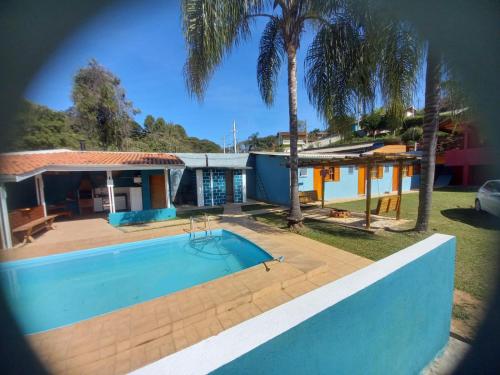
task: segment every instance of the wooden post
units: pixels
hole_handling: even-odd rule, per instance
[[[370,228],[371,214],[371,174],[372,166],[371,162],[367,162],[366,175],[366,228],[368,229]]]
[[[47,217],[47,212],[45,199],[44,190],[44,184],[42,174],[40,174],[35,176],[35,186],[37,197],[37,201],[38,205],[42,205],[44,214],[44,217]]]
[[[7,205],[7,193],[4,185],[0,183],[0,230],[1,244],[3,249],[7,249],[12,248],[12,240],[10,224]]]
[[[323,167],[321,171],[321,175],[322,191],[322,195],[321,202],[322,200],[321,207],[324,208],[325,194],[325,179],[326,173],[327,173],[325,168]]]
[[[112,171],[106,171],[107,179],[108,198],[110,207],[110,213],[116,213],[115,206],[114,188],[114,184],[112,176]]]
[[[401,160],[399,161],[398,176],[398,195],[399,199],[398,200],[399,202],[397,207],[396,220],[400,220],[400,211],[402,200],[402,192],[403,172],[403,161]]]
[[[165,201],[166,208],[170,208],[171,204],[170,203],[170,196],[169,171],[166,167],[164,170],[165,188],[165,197],[166,203]]]

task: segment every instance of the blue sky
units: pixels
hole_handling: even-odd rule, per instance
[[[264,105],[259,94],[256,79],[256,66],[259,39],[264,23],[259,21],[253,28],[253,37],[233,51],[212,77],[203,104],[188,95],[182,71],[186,55],[181,26],[179,4],[174,1],[149,0],[138,2],[117,2],[87,22],[74,34],[69,36],[38,74],[26,92],[26,98],[55,109],[64,110],[71,106],[71,91],[72,79],[77,70],[93,58],[110,70],[120,78],[129,98],[142,112],[135,117],[141,125],[147,113],[183,125],[191,136],[209,139],[221,145],[224,134],[229,138],[233,120],[238,124],[238,140],[243,140],[256,131],[262,136],[288,129],[288,106],[286,84],[286,64],[282,67],[275,104],[270,108]],[[323,129],[324,125],[308,101],[303,81],[303,58],[312,36],[308,32],[304,38],[298,58],[298,101],[299,119],[306,120],[309,129],[318,128]],[[418,97],[422,96],[420,88]]]

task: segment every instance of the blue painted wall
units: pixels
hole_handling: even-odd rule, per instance
[[[289,171],[283,166],[285,162],[284,157],[271,157],[264,155],[256,155],[255,173],[259,175],[264,183],[266,191],[270,191],[270,201],[280,203],[277,199],[283,195],[277,190],[281,188],[287,195],[287,200],[285,204],[289,204],[288,198],[289,194],[285,179],[289,179],[288,174],[284,175],[284,170]],[[356,198],[358,197],[358,168],[354,166],[344,166],[340,168],[340,181],[329,181],[325,182],[325,200]],[[372,179],[371,195],[380,195],[392,192],[392,178],[394,171],[393,164],[383,164],[383,177],[380,179]],[[299,191],[307,191],[314,190],[314,168],[307,168],[307,176],[303,177],[299,177]],[[403,177],[403,191],[419,188],[420,175],[414,175],[413,177]],[[262,195],[258,191],[258,182],[254,181],[256,192],[249,197],[263,200]],[[283,179],[272,178],[274,176],[281,176],[283,172]]]
[[[298,180],[299,186],[299,191],[309,191],[314,190],[314,176],[313,178],[314,169],[312,168],[300,168],[299,171],[299,176]],[[305,170],[307,171],[307,175],[305,176],[301,176],[300,174],[301,170]]]
[[[176,218],[176,209],[172,207],[171,208],[153,209],[144,210],[140,211],[133,211],[110,213],[108,217],[109,224],[116,227],[118,226],[135,224],[168,220]]]
[[[454,238],[375,283],[321,312],[304,322],[216,370],[215,374],[417,374],[444,348],[448,340],[451,318],[455,249]]]
[[[358,196],[358,171],[355,167],[349,168],[349,166],[344,166],[340,168],[340,181],[333,181],[325,182],[325,200],[347,198],[354,198]]]
[[[266,201],[284,205],[289,205],[290,201],[290,181],[289,170],[285,164],[285,158],[280,156],[262,155],[256,155],[255,170],[256,176],[255,199]],[[265,192],[259,187],[258,178],[262,182]]]

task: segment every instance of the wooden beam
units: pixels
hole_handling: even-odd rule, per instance
[[[400,211],[402,200],[402,193],[403,173],[403,169],[404,165],[402,160],[400,160],[398,164],[399,165],[398,172],[398,194],[399,200],[397,208],[396,219],[396,220],[400,220]]]
[[[366,171],[366,228],[369,229],[371,224],[371,177],[372,163],[368,161]]]
[[[326,170],[323,168],[321,171],[321,176],[322,190],[321,207],[324,208],[325,194],[325,180]]]

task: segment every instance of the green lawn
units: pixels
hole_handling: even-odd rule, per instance
[[[475,212],[473,208],[475,193],[466,191],[450,189],[434,191],[429,234],[419,234],[411,232],[399,233],[385,232],[375,235],[326,223],[310,220],[305,220],[305,227],[301,234],[305,236],[331,245],[373,260],[381,259],[436,232],[455,235],[457,239],[456,273],[455,284],[457,288],[469,293],[479,299],[484,299],[487,295],[493,280],[493,268],[496,263],[498,247],[497,237],[499,233],[500,220],[487,214]],[[402,218],[416,220],[418,205],[418,194],[404,194],[402,202]],[[277,226],[285,227],[285,214],[279,212],[255,216],[256,220]],[[334,204],[334,207],[347,209],[360,212],[364,212],[365,200]],[[372,200],[372,207],[376,207],[377,198]]]
[[[193,216],[194,217],[201,216],[205,214],[210,215],[219,215],[223,213],[223,208],[221,207],[214,207],[212,208],[207,208],[191,210],[182,212],[178,212],[176,216],[176,219],[188,219]]]

